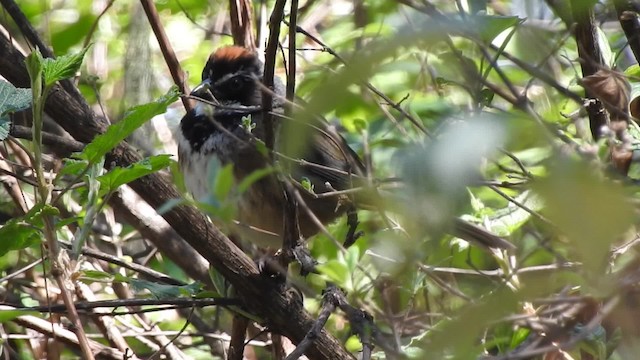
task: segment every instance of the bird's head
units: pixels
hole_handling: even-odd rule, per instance
[[[261,92],[259,83],[262,78],[263,64],[254,52],[245,48],[237,46],[226,46],[218,49],[210,55],[202,73],[202,82],[191,92],[192,96],[224,105],[232,105],[255,106],[261,104]]]

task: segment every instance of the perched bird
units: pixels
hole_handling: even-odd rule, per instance
[[[268,157],[258,148],[257,143],[264,139],[265,130],[262,119],[262,86],[263,64],[254,52],[238,46],[221,47],[210,55],[202,73],[202,82],[192,91],[191,96],[200,99],[193,110],[183,117],[177,134],[179,146],[179,161],[187,188],[197,200],[210,193],[208,176],[213,157],[221,164],[233,164],[233,174],[238,183],[256,171],[269,166]],[[345,212],[348,206],[343,203],[345,199],[335,196],[317,198],[313,195],[338,190],[344,190],[364,184],[365,168],[357,155],[337,132],[325,122],[320,120],[308,126],[308,146],[302,153],[290,158],[284,157],[278,160],[288,161],[289,176],[296,182],[306,181],[314,193],[301,188],[300,192],[307,206],[323,224],[330,223]],[[269,173],[253,183],[238,197],[236,222],[233,231],[262,247],[279,248],[282,242],[280,234],[283,230],[285,198],[276,173]],[[456,218],[454,225],[454,235],[493,248],[513,248],[510,243],[470,223]],[[306,212],[299,211],[300,234],[307,238],[319,232],[320,228]],[[283,113],[284,86],[277,77],[274,81],[273,113]],[[282,118],[275,116],[276,148],[288,139],[280,139]],[[360,198],[356,195],[352,200],[357,208],[360,204]],[[297,157],[305,160],[296,162]]]

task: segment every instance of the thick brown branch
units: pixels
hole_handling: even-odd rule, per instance
[[[615,0],[614,3],[620,24],[627,38],[627,40],[637,62],[640,62],[640,24],[638,12],[639,11],[638,6],[631,1],[627,0]]]

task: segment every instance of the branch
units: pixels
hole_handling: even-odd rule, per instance
[[[601,50],[598,45],[597,36],[597,30],[592,6],[587,6],[582,0],[571,0],[571,4],[575,26],[575,34],[578,50],[583,78],[594,74],[604,66]],[[599,140],[602,134],[602,127],[607,124],[607,115],[603,105],[590,90],[585,89],[585,96],[587,100],[585,107],[588,113],[591,132],[594,141]]]
[[[181,68],[179,63],[163,28],[153,0],[140,0],[155,35],[157,39],[164,58],[175,84],[176,84],[182,93],[186,95],[190,93],[185,80],[184,72]],[[191,101],[186,97],[180,97],[186,110],[189,111],[193,108]]]
[[[629,45],[634,55],[636,62],[640,62],[640,22],[638,18],[638,6],[631,1],[627,0],[614,0],[613,2],[617,13],[620,24],[626,36]]]
[[[229,0],[229,5],[231,25],[231,31],[235,46],[236,45],[248,48],[253,51],[256,47],[256,43],[252,29],[252,14],[253,12],[250,0]]]
[[[263,84],[269,91],[262,91],[262,111],[263,125],[265,133],[265,143],[268,149],[272,150],[274,143],[274,129],[273,118],[271,114],[273,98],[271,93],[274,89],[275,59],[279,42],[280,26],[283,19],[286,0],[276,0],[273,11],[270,18],[269,25],[270,31],[267,46],[265,52],[265,60],[263,80]]]

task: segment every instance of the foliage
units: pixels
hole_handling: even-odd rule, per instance
[[[621,171],[616,158],[634,158],[640,132],[634,122],[620,130],[616,112],[637,116],[640,70],[609,2],[587,2],[579,9],[570,9],[577,1],[379,1],[313,1],[298,8],[299,24],[317,40],[300,33],[296,36],[297,53],[296,94],[304,99],[304,111],[292,112],[300,122],[321,114],[339,129],[355,151],[371,164],[372,180],[382,201],[358,213],[364,233],[350,249],[339,247],[349,229],[343,218],[308,242],[312,256],[319,261],[319,273],[300,278],[291,271],[291,281],[305,292],[305,308],[318,315],[322,290],[330,281],[344,289],[350,303],[371,313],[387,347],[395,346],[409,358],[470,359],[512,355],[543,359],[625,359],[639,344],[635,327],[637,295],[637,164],[630,160],[628,171]],[[162,222],[151,209],[134,220],[116,205],[131,195],[126,185],[170,168],[176,184],[183,183],[172,156],[178,152],[170,134],[183,114],[178,93],[152,36],[128,30],[145,18],[136,2],[110,2],[105,10],[87,2],[21,2],[20,9],[53,47],[58,59],[44,59],[37,49],[27,59],[33,90],[18,88],[0,79],[0,174],[12,179],[0,194],[0,212],[8,217],[0,229],[0,271],[12,305],[29,306],[59,301],[44,292],[52,261],[42,246],[47,233],[72,252],[72,262],[64,262],[71,290],[81,281],[94,298],[150,297],[162,304],[178,297],[235,296],[222,276],[211,268],[204,280],[154,247],[145,230]],[[192,86],[199,82],[204,62],[212,48],[232,43],[226,2],[157,1],[161,21]],[[202,332],[230,333],[234,315],[245,314],[258,321],[250,309],[195,308],[134,315],[113,315],[115,332],[138,328],[180,331],[169,345],[167,338],[144,334],[154,342],[195,359],[221,355],[228,342],[203,340]],[[62,156],[55,144],[41,144],[40,135],[51,131],[42,117],[46,98],[62,79],[73,79],[95,113],[114,123],[79,152]],[[231,165],[212,164],[209,179],[215,190],[208,198],[191,200],[188,194],[156,210],[162,214],[172,207],[196,202],[222,229],[234,218],[236,196],[276,169],[262,169],[236,185]],[[584,58],[566,21],[593,7],[598,21],[596,43],[602,54],[601,73],[583,77]],[[510,240],[516,251],[488,249],[447,234],[457,216]],[[47,313],[17,310],[0,307],[0,320],[7,335],[26,333],[22,315],[51,320]],[[587,105],[581,100],[593,93],[613,120],[594,141]],[[353,352],[362,349],[344,316],[337,312],[325,326]],[[139,147],[144,159],[126,167],[103,162],[125,140]],[[33,140],[8,138],[11,124],[24,125],[18,113],[33,104]],[[156,350],[146,341],[127,338],[125,342],[137,356],[148,357]],[[254,358],[269,358],[266,334],[251,345]],[[309,138],[284,124],[285,138],[303,147]],[[5,344],[22,353],[33,345],[16,337]],[[378,343],[373,358],[393,358],[393,354]],[[14,35],[20,31],[4,14],[0,21]],[[85,332],[101,332],[105,323],[86,323]],[[158,100],[138,102],[140,88]],[[288,28],[283,24],[281,43],[288,47]],[[302,178],[302,188],[314,194],[311,182]],[[264,32],[267,18],[254,24]],[[75,353],[64,349],[61,357],[72,358]],[[278,69],[289,63],[279,58]],[[169,228],[160,229],[170,239]]]

